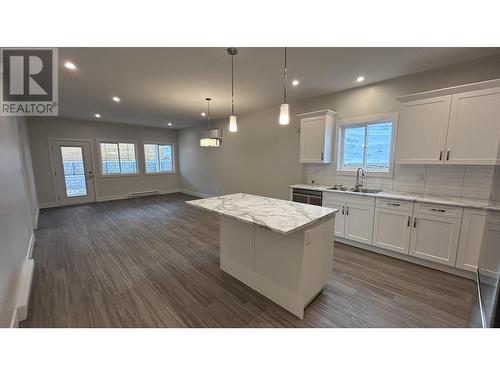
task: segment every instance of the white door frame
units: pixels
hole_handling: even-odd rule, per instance
[[[54,158],[53,146],[57,143],[64,142],[73,142],[88,143],[90,151],[90,155],[89,162],[92,169],[93,175],[92,182],[91,182],[93,190],[93,200],[89,200],[87,203],[96,202],[97,198],[97,189],[95,179],[94,157],[93,144],[92,139],[68,138],[52,137],[48,137],[48,147],[50,159],[51,171],[54,190],[54,194],[55,200],[54,202],[56,206],[62,206],[78,204],[84,204],[81,202],[76,202],[76,203],[65,200],[58,200],[58,196],[62,196],[61,195],[57,188],[58,184],[56,176],[56,162]],[[87,186],[91,183],[87,182]]]

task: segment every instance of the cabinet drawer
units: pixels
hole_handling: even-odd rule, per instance
[[[358,196],[349,194],[346,194],[346,196],[345,200],[348,206],[351,205],[364,206],[368,206],[372,208],[374,208],[375,204],[375,198],[371,197],[362,196]]]
[[[461,218],[462,216],[463,208],[450,206],[433,204],[427,203],[415,203],[415,212],[418,213],[435,215],[444,217],[457,218]]]
[[[339,204],[344,205],[346,201],[346,198],[347,194],[337,193],[327,192],[323,192],[323,204],[324,206],[333,205],[337,205]]]
[[[399,200],[387,199],[377,198],[376,201],[376,207],[379,208],[395,210],[405,212],[411,213],[413,209],[413,206],[414,202],[408,201]]]

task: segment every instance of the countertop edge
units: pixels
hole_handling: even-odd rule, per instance
[[[480,209],[490,211],[500,211],[500,202],[497,207],[495,201],[476,202],[459,202],[460,198],[442,197],[445,200],[441,200],[439,196],[433,197],[412,196],[411,194],[392,192],[384,192],[375,194],[373,193],[363,193],[347,191],[332,190],[322,186],[312,186],[305,184],[294,184],[289,186],[290,189],[295,188],[307,189],[311,190],[320,191],[336,194],[345,194],[355,196],[363,196],[384,199],[399,200],[420,203],[425,203],[438,204],[457,207]],[[457,199],[457,201],[453,201],[453,199]],[[397,196],[392,196],[393,193]]]
[[[339,210],[332,208],[332,212],[331,212],[312,221],[295,228],[288,231],[284,231],[264,225],[261,225],[252,221],[246,220],[240,217],[235,216],[215,210],[201,206],[195,204],[190,201],[185,201],[185,203],[193,207],[205,210],[206,211],[233,219],[250,225],[254,225],[260,228],[262,228],[278,234],[285,235],[289,235],[299,231],[303,230],[308,227],[318,224],[330,218],[334,217]],[[196,199],[192,200],[196,202]]]

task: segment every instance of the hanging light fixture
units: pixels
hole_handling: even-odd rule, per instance
[[[231,72],[232,70],[231,78],[232,82],[231,103],[231,114],[229,118],[229,131],[232,132],[237,132],[238,128],[237,127],[237,118],[235,114],[234,107],[234,57],[238,52],[237,48],[228,48],[227,51],[228,53],[231,57]]]
[[[287,86],[287,49],[285,46],[284,51],[284,60],[283,83],[283,105],[282,103],[280,107],[279,124],[282,125],[288,125],[290,120],[289,113],[289,106],[287,102]]]
[[[207,109],[206,116],[208,119],[208,129],[201,131],[200,143],[200,147],[219,147],[222,139],[222,131],[216,128],[211,130],[210,109],[210,104],[211,98],[206,98],[207,104]]]

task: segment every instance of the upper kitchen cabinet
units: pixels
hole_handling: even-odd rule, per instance
[[[447,147],[446,154],[445,163],[456,164],[496,164],[500,163],[499,147],[500,143],[500,87],[490,89],[480,90],[456,94],[452,95],[451,111],[446,146]]]
[[[405,96],[397,99],[401,102],[397,147],[398,163],[403,164],[466,164],[489,165],[500,164],[499,148],[500,144],[500,79],[472,84],[454,87]]]
[[[407,102],[402,104],[400,110],[399,124],[397,146],[397,153],[400,164],[441,164],[443,160],[449,117],[451,99],[450,95],[436,97]]]
[[[331,163],[332,159],[332,151],[334,128],[334,118],[335,112],[328,110],[305,113],[297,115],[300,119],[300,163]]]

